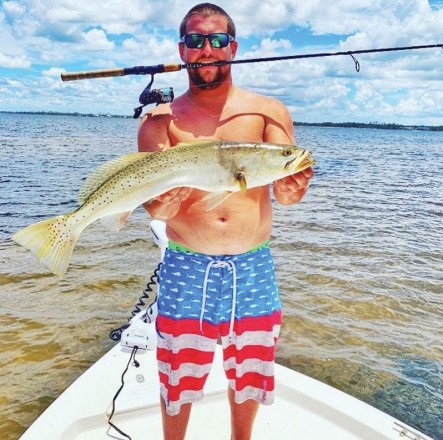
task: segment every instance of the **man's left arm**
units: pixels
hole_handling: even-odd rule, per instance
[[[280,101],[273,100],[273,106],[270,106],[271,112],[267,119],[264,135],[264,141],[268,142],[284,144],[295,144],[293,122],[288,110]],[[301,201],[308,189],[309,183],[314,174],[311,167],[305,170],[278,180],[273,183],[273,191],[276,201],[283,205],[291,205]]]

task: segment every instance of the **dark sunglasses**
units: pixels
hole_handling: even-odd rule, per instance
[[[208,39],[210,43],[213,48],[223,48],[227,47],[230,42],[235,40],[232,36],[226,33],[221,33],[203,34],[195,33],[193,34],[188,34],[182,37],[181,40],[186,46],[187,48],[194,49],[201,49],[203,46],[206,39]]]

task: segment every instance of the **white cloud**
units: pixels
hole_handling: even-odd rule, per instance
[[[54,67],[49,68],[51,69],[45,70],[42,73],[43,76],[55,77],[59,78],[61,74],[65,72],[65,69]]]
[[[0,48],[0,67],[11,68],[27,68],[31,64],[26,52],[20,43],[13,34],[8,26],[6,14],[0,10],[0,39],[1,43]],[[14,5],[8,5],[13,12],[17,7],[13,1]]]
[[[136,38],[135,37],[124,40],[122,44],[122,50],[125,54],[126,58],[130,57],[134,60],[141,59],[150,64],[166,62],[178,61],[178,54],[177,43],[174,39],[170,38],[141,35],[143,36]]]
[[[66,24],[72,24],[76,26],[77,30],[89,26],[95,26],[99,25],[108,33],[117,34],[138,32],[143,24],[150,19],[153,6],[146,2],[139,0],[113,1],[111,2],[80,0],[74,3],[69,1],[59,1],[49,0],[38,6],[36,2],[30,1],[29,3],[34,5],[36,14],[40,19],[49,29],[61,23]]]
[[[84,48],[91,51],[109,51],[115,48],[115,44],[113,42],[109,41],[105,33],[102,29],[92,29],[88,31],[81,34],[85,44]]]
[[[432,94],[427,91],[413,91],[404,99],[400,100],[396,107],[399,113],[404,116],[412,117],[419,113],[427,113],[427,109],[434,109],[442,114],[443,114],[443,93],[441,92]]]
[[[6,79],[5,82],[10,86],[14,88],[23,88],[23,85],[21,81],[9,79]]]
[[[5,12],[6,13],[10,16],[12,17],[21,16],[25,11],[25,6],[21,4],[16,1],[5,1],[3,4],[3,8]]]
[[[246,58],[261,57],[267,57],[280,55],[282,51],[287,52],[293,48],[289,40],[285,39],[274,40],[270,38],[264,38],[260,43],[258,47],[257,46],[253,47],[253,52],[247,53],[243,56]]]
[[[26,68],[30,67],[31,63],[30,62],[25,55],[14,56],[10,56],[3,54],[0,51],[0,65],[1,67],[12,68]]]

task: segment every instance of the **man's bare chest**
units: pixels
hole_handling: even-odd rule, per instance
[[[174,145],[181,142],[190,142],[199,139],[208,139],[227,140],[239,142],[246,141],[251,142],[255,141],[259,142],[263,142],[264,125],[265,127],[263,115],[251,113],[247,113],[228,115],[224,117],[216,118],[196,118],[193,120],[172,120],[168,128],[168,133],[171,144]]]

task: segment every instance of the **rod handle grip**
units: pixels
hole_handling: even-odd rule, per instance
[[[61,76],[62,81],[69,81],[78,80],[99,78],[112,77],[125,76],[124,68],[113,68],[111,69],[88,71],[66,73],[62,73]]]
[[[180,64],[179,64],[170,63],[162,65],[164,66],[164,72],[170,72],[179,71],[181,70],[183,66]]]

